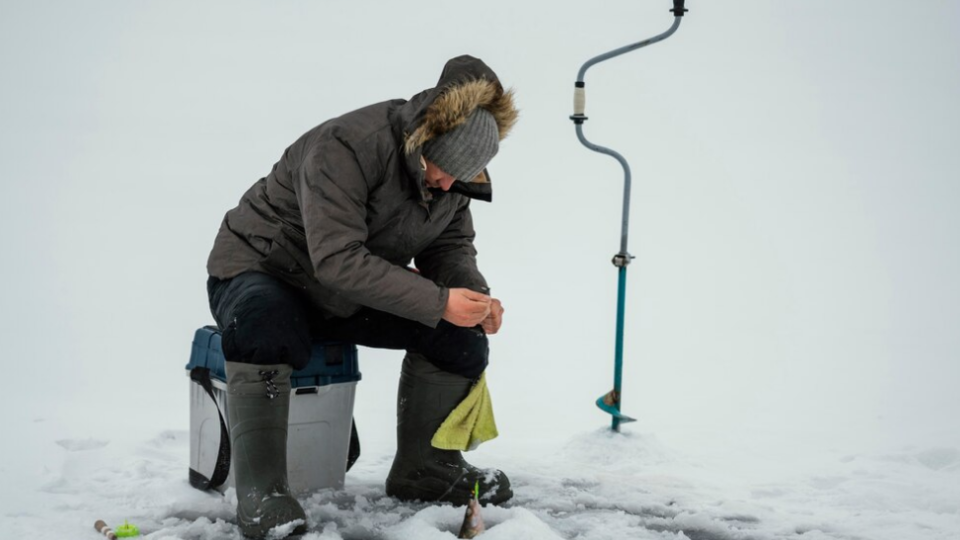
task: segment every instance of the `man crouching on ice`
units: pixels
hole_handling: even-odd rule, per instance
[[[314,338],[334,339],[370,347],[405,350],[398,400],[397,454],[386,481],[386,494],[403,500],[446,501],[465,506],[477,481],[489,501],[497,505],[513,497],[508,478],[501,471],[483,472],[466,462],[459,451],[433,449],[430,438],[481,375],[488,363],[487,335],[499,331],[503,309],[477,268],[470,199],[491,200],[491,185],[486,166],[518,118],[511,92],[505,92],[494,72],[479,59],[463,55],[447,62],[437,85],[406,100],[390,100],[357,110],[316,126],[287,148],[268,176],[254,184],[224,219],[208,261],[210,307],[221,331],[228,387],[227,403],[240,528],[245,536],[263,537],[272,527],[307,517],[287,484],[286,443],[291,372],[307,366]],[[420,273],[406,269],[412,259]]]

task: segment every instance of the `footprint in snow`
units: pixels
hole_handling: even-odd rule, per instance
[[[960,462],[960,450],[953,448],[933,448],[920,452],[916,455],[916,459],[924,466],[932,470],[937,471],[945,469],[950,470],[951,466]]]

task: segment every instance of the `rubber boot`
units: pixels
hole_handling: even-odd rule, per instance
[[[461,452],[436,449],[430,444],[433,435],[452,410],[468,395],[475,381],[462,376],[445,372],[434,366],[420,354],[408,353],[403,363],[398,395],[397,453],[386,482],[386,494],[402,500],[418,500],[430,502],[451,502],[456,505],[467,505],[471,498],[475,483],[479,481],[481,503],[501,504],[513,496],[508,477],[497,469],[479,470],[464,460]]]
[[[306,515],[299,503],[290,493],[287,476],[287,435],[290,400],[290,377],[293,369],[287,364],[261,365],[226,362],[227,388],[227,410],[229,419],[232,454],[232,465],[238,501],[237,518],[242,534],[248,538],[263,539],[275,527],[302,520],[289,534],[304,534],[306,530]],[[271,534],[271,538],[281,538],[279,530]]]

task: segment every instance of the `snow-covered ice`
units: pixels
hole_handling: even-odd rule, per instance
[[[908,539],[956,539],[960,533],[960,447],[903,448],[892,452],[849,454],[805,451],[798,468],[762,461],[766,450],[771,460],[783,459],[784,453],[762,448],[763,439],[750,442],[756,453],[730,454],[693,445],[685,451],[673,449],[651,434],[598,429],[579,434],[553,450],[529,441],[525,452],[510,455],[498,454],[494,443],[483,454],[484,462],[495,462],[511,474],[516,498],[502,507],[484,507],[485,539],[576,540],[687,538],[697,540],[775,539],[779,538],[903,540]],[[91,525],[98,518],[115,525],[127,520],[138,525],[146,538],[198,540],[241,539],[235,523],[235,494],[231,488],[225,495],[198,491],[187,484],[188,432],[168,430],[148,439],[124,438],[92,444],[85,439],[68,443],[49,430],[24,431],[28,442],[45,462],[40,490],[21,500],[7,500],[0,524],[5,538],[28,537],[37,539],[96,538]],[[464,507],[400,502],[384,494],[383,482],[393,456],[377,450],[364,455],[349,474],[343,490],[323,490],[301,498],[308,517],[308,540],[423,540],[455,538],[463,519]]]
[[[591,403],[611,385],[616,280],[610,257],[616,252],[621,212],[621,171],[613,160],[583,150],[569,121],[569,86],[583,60],[668,28],[670,0],[611,0],[585,12],[582,2],[417,2],[285,2],[50,0],[0,3],[0,164],[0,230],[5,231],[0,299],[3,432],[0,436],[0,539],[97,540],[93,522],[138,524],[148,539],[238,540],[234,494],[200,493],[188,485],[187,403],[183,370],[194,329],[209,322],[204,263],[223,215],[299,135],[322,121],[377,101],[410,96],[434,82],[444,61],[463,52],[481,57],[516,91],[523,117],[490,166],[497,193],[493,205],[473,204],[480,267],[507,310],[502,331],[491,343],[491,386],[501,437],[467,456],[478,466],[504,468],[517,494],[505,507],[484,509],[485,539],[960,540],[960,211],[960,139],[959,2],[847,2],[691,1],[682,27],[669,41],[590,70],[589,138],[623,153],[634,169],[625,350],[624,411],[640,420],[613,436]],[[305,496],[310,540],[454,538],[464,509],[399,502],[384,495],[383,482],[392,461],[394,402],[400,355],[363,350],[355,411],[364,452],[342,489]]]

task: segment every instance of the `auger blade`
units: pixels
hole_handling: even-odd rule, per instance
[[[615,390],[611,390],[611,391],[597,399],[596,404],[598,408],[618,419],[620,423],[636,422],[636,419],[623,414],[619,409],[619,393]]]

